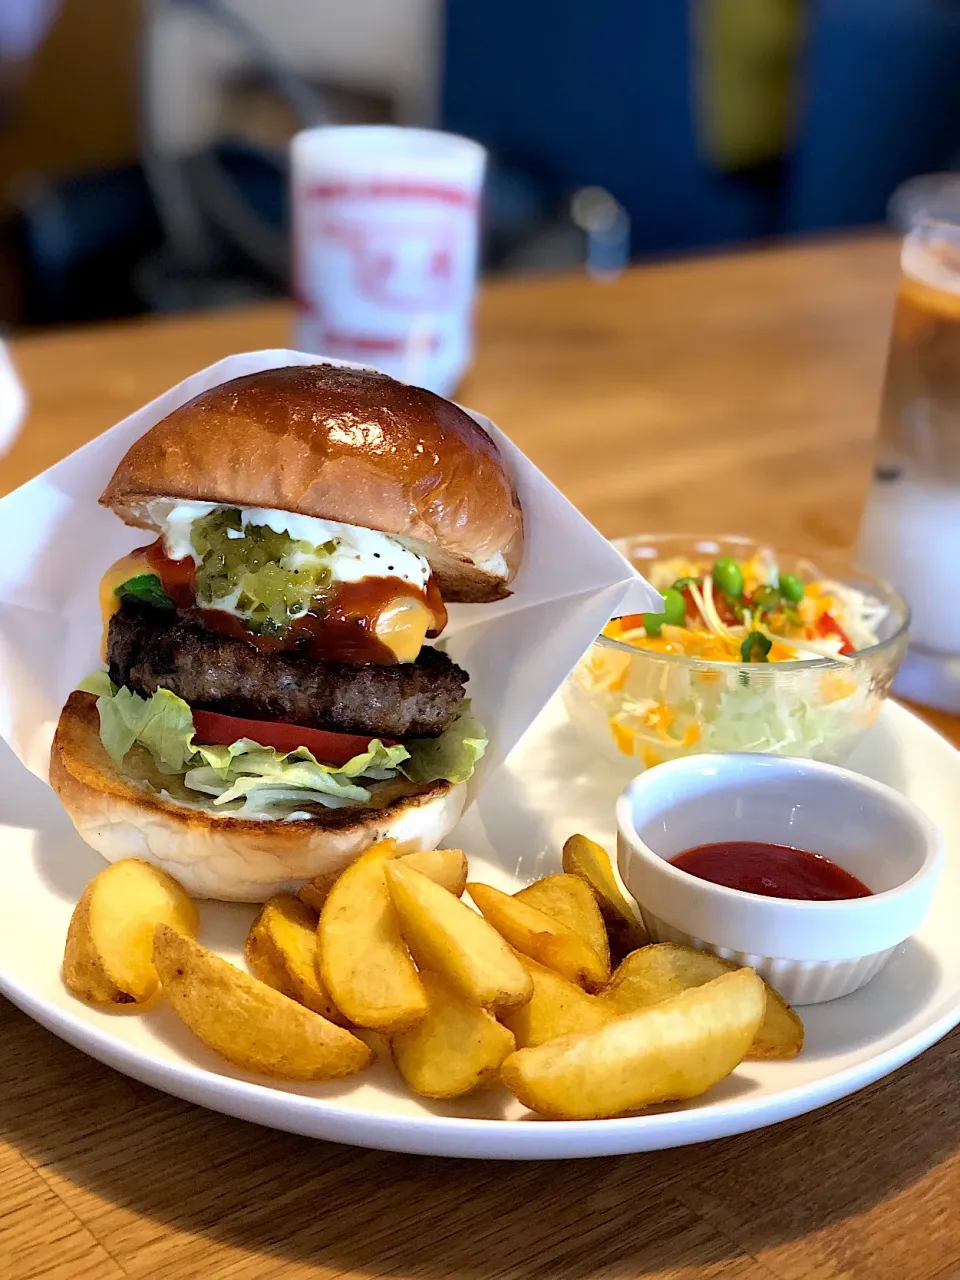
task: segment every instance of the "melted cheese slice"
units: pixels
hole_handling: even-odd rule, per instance
[[[433,620],[431,612],[422,601],[411,597],[399,597],[389,603],[379,614],[374,628],[377,638],[394,652],[398,662],[413,662],[419,653]]]

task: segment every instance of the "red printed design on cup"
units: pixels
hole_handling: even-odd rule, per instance
[[[400,199],[409,198],[421,200],[431,200],[475,209],[478,202],[476,194],[459,188],[430,183],[409,182],[380,180],[367,182],[338,182],[320,183],[306,188],[304,195],[307,200],[322,200],[351,198],[370,199]]]
[[[449,306],[456,300],[455,257],[460,230],[449,222],[417,223],[378,222],[345,217],[324,219],[317,225],[318,232],[328,243],[338,245],[351,257],[353,282],[360,295],[379,305],[410,311],[432,310]]]

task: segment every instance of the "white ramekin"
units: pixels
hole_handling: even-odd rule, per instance
[[[617,803],[619,869],[653,940],[686,943],[754,968],[792,1004],[814,1004],[849,994],[873,978],[899,944],[917,929],[929,906],[943,863],[942,836],[919,808],[888,787],[840,767],[804,760],[749,754],[695,756],[660,765],[632,780]],[[843,901],[813,902],[769,898],[716,885],[673,867],[668,860],[689,847],[729,840],[761,841],[787,845],[823,854],[867,884],[873,896]]]

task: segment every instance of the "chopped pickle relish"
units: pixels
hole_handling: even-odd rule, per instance
[[[198,559],[196,574],[197,599],[210,607],[225,608],[243,618],[252,631],[261,634],[281,635],[296,618],[323,609],[323,601],[333,585],[331,557],[337,545],[333,540],[316,547],[264,525],[242,525],[240,511],[235,508],[218,508],[193,522],[190,541]]]

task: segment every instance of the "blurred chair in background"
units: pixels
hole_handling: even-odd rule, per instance
[[[520,6],[509,0],[446,0],[443,126],[478,138],[503,162],[528,171],[559,199],[583,185],[608,189],[630,214],[634,254],[662,253],[758,237],[773,231],[775,203],[767,191],[721,173],[704,163],[697,141],[692,93],[693,45],[687,4],[671,0],[642,4],[620,0],[600,6],[569,0],[528,0]]]
[[[802,123],[785,190],[781,229],[786,234],[881,221],[889,197],[903,180],[918,174],[960,167],[960,4],[955,0],[820,0],[812,6],[814,16],[802,65],[803,91]]]
[[[476,137],[497,155],[533,173],[558,201],[584,183],[604,186],[630,215],[634,255],[658,254],[794,232],[879,222],[895,186],[913,174],[952,166],[960,160],[960,5],[954,0],[654,0],[642,5],[620,0],[598,7],[572,0],[529,0],[521,7],[504,0],[447,0],[443,124]]]

